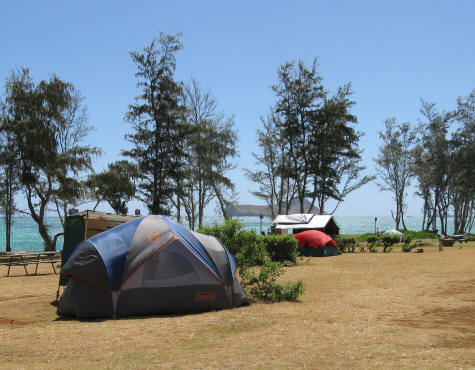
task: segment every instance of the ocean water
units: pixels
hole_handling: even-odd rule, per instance
[[[41,237],[39,235],[36,224],[31,218],[25,217],[18,217],[14,219],[12,231],[12,251],[42,251],[44,247]],[[358,234],[374,232],[375,228],[375,217],[334,217],[340,228],[340,234]],[[261,221],[259,217],[240,217],[247,230],[253,229],[260,234],[261,231]],[[376,225],[382,232],[386,230],[393,229],[395,225],[391,217],[377,217]],[[418,217],[408,217],[405,219],[407,228],[411,230],[421,230],[422,218]],[[62,231],[61,225],[58,219],[53,217],[46,220],[50,230],[51,235]],[[5,251],[5,227],[3,221],[0,220],[0,252]],[[262,231],[267,232],[272,220],[270,217],[264,217],[262,221]],[[208,217],[204,219],[204,224],[209,225],[216,223],[221,223],[223,220],[215,217]],[[453,220],[449,218],[448,227],[448,234],[453,234]],[[62,250],[63,246],[63,237],[59,237],[56,250]],[[475,232],[474,227],[471,232]]]
[[[371,233],[375,231],[375,227],[378,227],[381,232],[395,228],[395,223],[392,217],[377,217],[375,226],[375,217],[369,216],[352,216],[340,217],[336,216],[334,218],[340,229],[340,234],[356,234]],[[260,233],[261,230],[261,226],[259,217],[242,217],[241,219],[247,229],[253,229]],[[422,229],[422,217],[406,217],[405,220],[406,227],[410,230],[415,230],[417,231]],[[267,232],[268,229],[273,219],[265,216],[262,221],[262,231]],[[448,235],[453,234],[453,218],[448,218]],[[212,218],[205,220],[205,223],[211,224],[217,220]],[[471,232],[475,232],[475,228],[472,228]]]

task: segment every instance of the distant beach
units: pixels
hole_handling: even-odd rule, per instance
[[[27,217],[17,217],[14,221],[12,233],[12,251],[39,251],[44,249],[42,241],[37,230],[37,227],[33,220]],[[367,216],[358,216],[348,217],[335,217],[336,221],[339,225],[341,234],[361,234],[374,232],[375,228],[375,217]],[[260,217],[238,217],[244,224],[247,230],[253,229],[260,233]],[[394,228],[394,222],[391,217],[379,217],[378,215],[376,225],[381,231],[389,230]],[[422,223],[422,217],[408,217],[405,219],[407,228],[411,230],[420,230]],[[48,219],[51,235],[61,231],[61,224],[57,218],[52,217]],[[0,252],[5,251],[5,230],[4,223],[0,222]],[[206,217],[203,222],[207,225],[211,225],[216,222],[220,224],[224,220],[216,217]],[[267,232],[272,220],[270,217],[264,217],[262,221],[262,231]],[[448,227],[448,233],[453,235],[453,220],[449,218]],[[63,244],[63,238],[59,237],[56,250],[62,250]],[[471,232],[475,231],[473,228]]]

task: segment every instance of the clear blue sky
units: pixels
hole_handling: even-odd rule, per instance
[[[260,127],[260,116],[265,116],[274,100],[270,86],[275,83],[277,67],[287,61],[302,59],[308,64],[317,56],[325,86],[333,93],[339,85],[350,82],[353,86],[358,128],[366,134],[360,142],[368,175],[374,173],[373,160],[380,144],[378,132],[386,118],[394,116],[400,121],[418,122],[420,98],[437,103],[440,109],[453,109],[457,96],[467,96],[475,86],[475,1],[234,1],[27,1],[17,0],[2,3],[0,15],[0,78],[3,83],[11,70],[22,66],[30,68],[34,80],[46,79],[53,73],[73,84],[82,92],[89,111],[90,124],[96,128],[89,138],[92,143],[101,147],[105,153],[95,164],[98,171],[119,157],[121,149],[127,146],[123,136],[129,129],[123,118],[128,106],[139,92],[136,88],[135,68],[128,53],[144,48],[162,31],[168,34],[183,33],[184,50],[178,54],[176,78],[187,82],[193,77],[199,81],[202,88],[211,90],[217,98],[219,108],[228,115],[234,115],[239,137],[238,168],[230,174],[239,191],[241,203],[260,203],[247,191],[255,186],[244,178],[242,168],[253,168],[251,152],[256,150],[256,129]],[[389,216],[393,203],[391,194],[379,192],[372,183],[352,194],[337,210],[336,215]],[[410,192],[408,215],[419,216],[421,204]]]

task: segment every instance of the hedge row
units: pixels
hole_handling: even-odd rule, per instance
[[[427,231],[423,231],[403,230],[398,230],[400,231],[408,238],[412,240],[419,239],[438,239],[438,235],[435,233]],[[374,233],[364,233],[366,234],[361,234],[357,236],[357,240],[360,241],[367,241],[367,239],[372,237],[376,237],[378,236]],[[378,238],[380,238],[384,235],[382,235]]]
[[[259,235],[254,230],[250,231],[246,231],[242,222],[237,219],[226,220],[223,224],[215,224],[212,226],[204,226],[198,230],[201,233],[214,236],[220,240],[230,251],[236,258],[238,266],[248,266],[263,265],[267,258],[274,262],[280,262],[289,261],[296,264],[298,253],[298,243],[293,235]]]
[[[285,272],[282,262],[287,261],[296,263],[298,243],[293,235],[275,235],[267,236],[259,235],[254,231],[245,231],[242,222],[236,219],[227,220],[222,224],[215,224],[211,226],[205,226],[197,230],[201,233],[214,236],[220,240],[234,255],[239,269],[239,275],[241,284],[251,299],[276,302],[284,300],[295,301],[304,291],[304,284],[300,279],[297,283],[277,284],[276,280]],[[249,268],[260,264],[260,271]]]

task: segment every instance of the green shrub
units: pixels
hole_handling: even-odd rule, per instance
[[[222,224],[215,224],[212,226],[205,226],[199,229],[198,232],[208,235],[216,236],[229,250],[235,257],[238,266],[245,266],[262,265],[267,254],[263,240],[255,231],[249,231],[243,230],[244,226],[240,220],[235,219],[227,220]]]
[[[354,252],[357,245],[355,238],[345,237],[340,237],[335,239],[336,242],[341,252],[346,252],[350,253]]]
[[[417,242],[416,245],[417,243],[417,247],[430,246],[432,246],[432,243],[428,242]]]
[[[267,256],[267,252],[262,238],[258,235],[253,231],[241,231],[237,233],[233,241],[232,246],[231,253],[235,254],[237,260],[238,265],[246,265],[250,266],[257,265],[262,265],[264,261]]]
[[[344,251],[345,246],[344,245],[344,237],[335,237],[334,240],[335,241],[337,245],[339,250],[343,253]]]
[[[236,237],[236,234],[243,230],[244,224],[238,219],[233,219],[229,220],[225,220],[223,224],[214,223],[212,226],[203,226],[197,231],[204,234],[213,236],[219,239],[226,247],[230,249]]]
[[[299,296],[303,294],[305,290],[303,281],[301,279],[296,283],[288,283],[284,285],[278,284],[276,282],[277,278],[284,273],[284,266],[280,263],[267,260],[262,265],[258,274],[246,268],[242,268],[240,272],[241,278],[241,283],[250,297],[256,300],[261,300],[269,302],[289,301],[293,301],[297,300]]]
[[[401,231],[407,238],[411,238],[412,240],[419,239],[436,239],[438,238],[437,234],[432,232],[426,231],[401,230],[398,231]],[[376,234],[374,233],[364,233],[366,234],[361,234],[356,237],[359,242],[363,241],[367,241],[368,238],[374,237],[378,238]]]
[[[230,251],[234,255],[239,266],[245,265],[249,266],[262,265],[266,256],[270,257],[272,261],[277,261],[282,262],[287,260],[295,264],[298,253],[298,243],[293,235],[282,235],[260,236],[254,230],[246,231],[242,222],[237,219],[226,220],[223,224],[215,224],[212,226],[204,226],[197,231],[201,233],[214,236],[220,240]]]
[[[473,242],[471,241],[475,241],[475,234],[467,234],[466,233],[465,238],[469,240],[467,241]]]
[[[381,240],[383,244],[383,253],[386,253],[391,251],[392,247],[392,245],[400,242],[400,236],[398,235],[385,235],[387,236],[383,236]]]
[[[305,287],[303,281],[299,280],[297,283],[288,282],[283,286],[279,284],[274,285],[275,289],[275,295],[278,302],[283,301],[297,301],[300,296],[305,292]]]
[[[404,243],[402,246],[402,252],[408,253],[409,252],[414,249],[424,246],[431,245],[430,243],[424,242],[414,242],[412,243]]]
[[[438,235],[435,233],[427,231],[422,231],[404,230],[400,230],[407,238],[411,238],[411,240],[422,239],[438,239]]]
[[[377,247],[381,247],[384,245],[381,242],[377,241],[377,242],[370,246],[369,247],[369,252],[373,253],[377,253],[378,252]]]
[[[304,283],[300,280],[295,283],[289,283],[282,285],[276,283],[277,278],[284,273],[284,266],[279,262],[271,262],[269,255],[275,260],[288,260],[296,263],[297,251],[298,244],[293,235],[271,236],[258,236],[255,231],[245,231],[241,220],[227,220],[222,224],[201,227],[198,232],[216,237],[224,244],[235,257],[239,270],[239,275],[241,284],[251,299],[275,302],[286,300],[293,301],[304,293]],[[258,274],[248,268],[256,265],[262,265]]]
[[[404,243],[402,247],[402,252],[408,253],[409,252],[417,246],[417,244],[415,243],[410,244],[408,243]]]
[[[375,252],[376,242],[377,244],[378,239],[376,235],[371,235],[366,238],[366,242],[368,247],[368,250],[371,252]]]
[[[361,234],[356,237],[357,241],[361,242],[369,240],[367,239],[369,238],[378,238],[376,233],[366,233],[365,234]]]
[[[378,237],[376,236],[370,236],[366,238],[366,241],[368,245],[373,244],[377,241],[378,241]]]
[[[262,239],[268,254],[272,261],[278,262],[289,261],[293,263],[297,263],[298,249],[298,243],[296,239],[293,235],[270,235],[268,236],[261,236]]]

